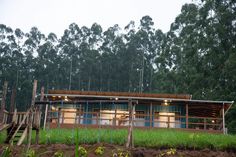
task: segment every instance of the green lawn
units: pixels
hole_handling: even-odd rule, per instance
[[[158,130],[146,130],[134,129],[134,142],[135,146],[148,147],[154,147],[159,148],[163,147],[178,148],[190,148],[201,149],[205,148],[216,149],[228,149],[232,148],[236,149],[236,136],[234,135],[211,134],[205,133],[195,133],[185,132],[173,130],[164,129]],[[84,128],[84,129],[78,129],[79,141],[80,144],[84,143],[91,144],[96,143],[100,141],[101,142],[116,144],[121,145],[125,144],[127,136],[127,129],[117,129],[119,130],[111,129],[92,129]],[[50,129],[52,130],[40,131],[40,144],[51,144],[56,143],[75,144],[76,133],[77,129]],[[2,143],[5,137],[5,133],[0,133],[0,142]],[[33,134],[33,141],[35,136]]]

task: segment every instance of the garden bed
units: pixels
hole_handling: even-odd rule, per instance
[[[125,147],[117,145],[100,143],[101,144],[85,145],[86,144],[81,145],[87,152],[88,157],[96,157],[100,156],[109,157],[115,156],[120,157],[123,155],[124,157],[128,154],[128,156],[139,157],[164,157],[168,156],[179,157],[186,157],[184,156],[193,157],[200,157],[198,156],[205,157],[236,157],[236,152],[233,150],[227,150],[223,151],[206,149],[197,150],[185,149],[175,149],[171,148],[167,149],[162,149],[146,148],[138,147],[131,150],[129,150],[125,149]],[[50,145],[33,145],[31,146],[31,150],[35,151],[35,154],[39,157],[53,157],[55,153],[61,153],[66,157],[74,157],[75,155],[75,145],[57,144],[52,144]],[[11,148],[12,152],[11,156],[18,157],[22,157],[26,155],[25,146],[23,145],[19,147],[13,147]],[[95,152],[98,147],[102,147],[104,148],[104,152],[100,155],[96,154]],[[2,144],[0,147],[0,154],[2,154],[3,149],[8,146]]]
[[[39,145],[32,145],[31,150],[39,156],[52,157],[56,153],[63,153],[65,157],[75,156],[76,144],[77,144],[86,150],[89,156],[96,156],[95,151],[98,147],[104,148],[103,156],[112,156],[115,154],[129,154],[129,156],[134,156],[138,157],[147,156],[156,156],[154,157],[163,156],[199,156],[203,157],[214,156],[236,156],[236,136],[234,135],[213,134],[205,133],[196,133],[179,131],[168,129],[155,130],[150,129],[150,130],[135,129],[133,135],[135,148],[131,150],[126,150],[124,146],[127,138],[127,129],[98,129],[80,128],[78,129],[51,129],[43,131],[42,129],[40,132],[40,141]],[[11,148],[13,157],[23,157],[26,152],[25,149],[25,145],[18,147],[15,146]],[[9,145],[2,144],[6,136],[6,132],[0,132],[0,153]],[[32,143],[35,143],[35,132],[33,132]],[[26,144],[25,140],[24,144]]]

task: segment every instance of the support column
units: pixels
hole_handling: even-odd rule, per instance
[[[224,106],[224,102],[223,104],[222,112],[223,124],[223,134],[227,133],[225,131],[225,115]]]
[[[36,144],[39,144],[39,134],[40,128],[41,118],[41,114],[42,106],[40,105],[41,106],[37,106],[36,109],[36,115],[37,119],[36,124],[37,122],[36,127],[37,125],[36,134]],[[44,99],[44,87],[41,88],[41,94],[40,99],[41,103]]]
[[[3,122],[4,114],[5,106],[6,102],[5,104],[6,99],[7,91],[8,82],[6,81],[5,81],[3,86],[2,97],[1,103],[0,114],[0,124],[5,122]]]
[[[133,139],[133,122],[134,118],[135,106],[132,102],[132,100],[129,100],[129,124],[128,137],[127,139],[126,148],[132,148],[134,146]]]
[[[118,105],[114,104],[115,109],[115,113],[114,118],[113,125],[116,126],[117,118],[117,106]]]
[[[206,118],[204,118],[204,130],[206,130]]]
[[[152,112],[153,108],[152,110],[153,107],[151,102],[150,106],[150,110],[149,117],[150,115],[149,119],[150,117],[150,123],[149,127],[150,127],[154,126],[152,125],[153,121],[153,113],[152,115],[153,111]]]
[[[45,130],[46,126],[47,118],[48,108],[48,104],[46,104],[45,111],[44,121],[43,130]]]
[[[28,127],[29,131],[27,145],[27,150],[29,150],[31,144],[32,132],[33,118],[35,102],[35,99],[37,87],[37,80],[34,80],[33,89],[32,95],[31,108],[29,115],[30,115],[29,118],[30,121],[29,122]]]
[[[81,122],[82,110],[82,104],[80,104],[79,107],[79,118],[78,123],[80,126]]]
[[[189,124],[188,123],[189,112],[188,114],[188,104],[186,104],[186,127],[187,129]]]

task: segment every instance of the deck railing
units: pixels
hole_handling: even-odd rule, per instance
[[[47,120],[47,124],[56,124],[57,127],[60,127],[65,124],[72,125],[82,125],[107,126],[120,127],[129,125],[129,114],[126,110],[124,113],[113,113],[116,111],[108,112],[94,112],[72,111],[64,111],[61,110],[57,111],[48,111]],[[185,128],[199,130],[222,130],[222,123],[223,119],[221,118],[206,117],[188,116],[188,123],[186,123],[186,116],[174,115],[164,115],[152,114],[154,115],[146,114],[139,114],[135,113],[134,116],[135,116],[134,123],[134,127],[141,127],[164,128]]]
[[[10,115],[9,117],[9,112],[5,110],[3,110],[3,118],[1,123],[4,124],[8,124],[8,122]]]
[[[29,122],[29,116],[26,116],[29,114],[26,112],[17,112],[17,110],[15,110],[12,114],[12,112],[7,115],[9,119],[10,117],[11,119],[10,121],[10,119],[7,121],[9,122],[7,123],[12,122],[16,125],[20,125],[18,124],[22,123],[22,125],[27,125]],[[41,113],[39,111],[35,110],[31,115],[33,116],[33,123],[32,123],[35,127],[39,128],[40,126]]]

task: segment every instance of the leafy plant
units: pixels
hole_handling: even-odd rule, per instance
[[[112,156],[115,157],[130,157],[131,156],[129,151],[127,151],[120,149],[116,149],[118,150],[114,151]]]
[[[72,134],[71,136],[67,136],[65,139],[65,144],[69,144],[68,145],[72,144],[73,138]]]
[[[78,148],[78,157],[87,157],[87,152],[85,148],[81,146]]]
[[[1,157],[10,157],[12,152],[10,148],[11,147],[5,147],[1,155]]]
[[[159,153],[159,157],[163,157],[166,156],[175,155],[177,151],[175,150],[177,149],[170,148],[170,149],[165,152],[164,152],[160,154]]]
[[[103,155],[104,153],[105,148],[100,146],[96,148],[95,153],[97,155]]]
[[[175,155],[176,153],[176,149],[171,148],[171,149],[166,152],[167,155]]]
[[[25,155],[27,157],[36,157],[36,154],[34,150],[33,149],[29,149],[29,151],[28,149]]]
[[[46,133],[47,144],[51,144],[51,136],[50,132],[48,133]]]
[[[63,157],[64,156],[63,153],[64,152],[58,151],[54,153],[53,157]]]
[[[78,139],[79,137],[78,133],[78,129],[77,127],[76,134],[76,141],[75,139],[76,143],[76,148],[75,153],[75,157],[79,157],[79,143]]]

